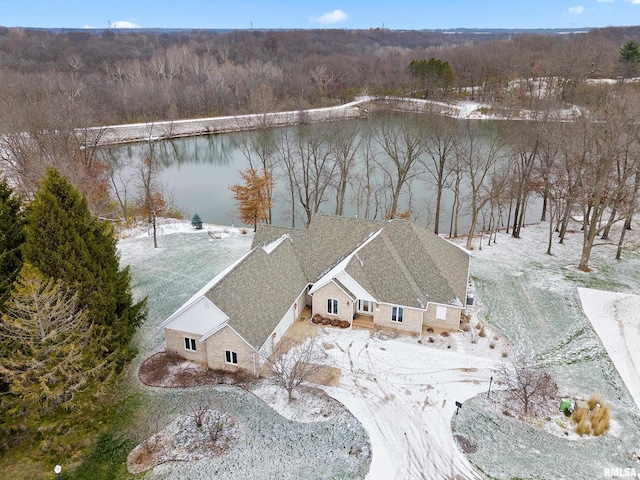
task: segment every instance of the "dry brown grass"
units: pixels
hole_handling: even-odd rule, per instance
[[[588,410],[584,408],[577,408],[573,413],[571,417],[571,418],[574,423],[579,424],[586,420],[588,420]]]
[[[599,404],[602,405],[603,403],[599,396],[595,394],[592,394],[588,401],[589,410],[593,411],[597,408],[595,407]]]
[[[574,411],[571,418],[573,422],[577,424],[576,431],[580,436],[592,434],[595,436],[599,436],[607,432],[610,426],[611,414],[610,405],[604,405],[600,397],[593,394],[587,403],[590,408],[579,408]]]
[[[593,430],[593,435],[598,436],[603,434],[609,429],[610,423],[610,419],[611,415],[609,406],[600,404],[601,406],[596,410],[594,412],[591,419],[591,423]]]
[[[479,336],[482,337],[486,337],[485,327],[483,323],[482,326],[479,332]]]
[[[587,420],[586,418],[581,421],[578,424],[576,428],[576,433],[577,433],[582,436],[591,434],[592,429],[591,424],[588,419]],[[579,410],[583,410],[585,409],[581,409]]]

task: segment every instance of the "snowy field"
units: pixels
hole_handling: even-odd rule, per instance
[[[560,396],[587,400],[593,393],[599,394],[612,408],[612,428],[607,434],[596,438],[575,438],[558,434],[543,426],[524,423],[503,413],[499,406],[480,396],[470,400],[452,422],[453,431],[473,439],[479,446],[478,451],[467,456],[471,463],[489,478],[590,479],[604,478],[605,468],[639,468],[639,464],[631,459],[640,447],[640,413],[623,380],[583,310],[578,291],[579,287],[635,294],[640,293],[640,259],[637,253],[625,251],[621,262],[614,260],[615,247],[609,245],[594,247],[590,274],[576,270],[580,255],[582,232],[568,234],[564,246],[554,242],[552,256],[545,255],[548,230],[548,223],[523,228],[521,239],[514,239],[506,234],[499,234],[497,244],[488,247],[484,238],[482,251],[477,249],[472,253],[471,274],[474,279],[481,317],[485,317],[489,325],[508,339],[516,353],[528,356],[543,364],[557,381]]]
[[[148,409],[165,417],[158,423],[165,425],[189,411],[189,402],[197,401],[202,392],[211,393],[215,407],[222,410],[236,421],[240,432],[237,442],[221,457],[190,462],[172,462],[158,466],[142,475],[147,479],[202,479],[227,478],[277,479],[324,478],[365,478],[372,458],[367,455],[368,436],[354,416],[343,410],[332,409],[332,414],[326,414],[327,405],[313,405],[308,409],[317,413],[313,422],[297,412],[295,422],[277,413],[255,395],[237,387],[219,386],[183,389],[146,387],[137,379],[138,368],[145,359],[164,348],[163,332],[156,327],[214,276],[249,250],[253,235],[234,228],[207,226],[201,231],[194,231],[188,223],[163,224],[158,239],[159,248],[153,249],[153,240],[143,228],[129,233],[126,239],[119,242],[122,265],[130,265],[135,296],[148,296],[149,314],[147,322],[139,330],[136,340],[139,352],[129,371],[130,390],[141,392]],[[206,230],[221,234],[221,239],[213,240]],[[297,405],[304,407],[302,398]]]
[[[148,472],[145,478],[216,478],[232,473],[233,478],[401,478],[531,478],[546,479],[603,478],[605,467],[640,467],[628,457],[640,448],[640,412],[606,350],[583,311],[578,288],[609,290],[627,294],[640,294],[640,257],[627,251],[622,262],[613,261],[613,247],[596,247],[592,259],[593,273],[586,274],[576,270],[582,233],[569,234],[564,245],[554,244],[554,256],[545,256],[547,224],[524,228],[520,241],[499,233],[497,244],[473,251],[471,269],[476,292],[475,314],[487,322],[489,334],[472,345],[464,334],[436,338],[433,344],[417,337],[327,329],[320,334],[330,364],[341,368],[340,386],[322,388],[346,406],[355,417],[341,413],[322,423],[300,415],[300,404],[288,413],[282,399],[265,391],[255,392],[296,422],[280,416],[253,395],[226,386],[214,388],[246,430],[239,447],[217,462],[204,461],[171,463]],[[156,326],[214,275],[248,250],[253,235],[243,235],[236,229],[222,229],[225,238],[213,240],[205,233],[192,233],[189,226],[166,227],[156,250],[145,233],[119,242],[123,264],[131,264],[136,294],[149,296],[150,318],[139,334],[140,356],[131,371],[131,383],[165,406],[169,421],[198,389],[153,389],[140,386],[135,373],[140,362],[163,348],[163,334]],[[596,392],[612,407],[612,427],[610,433],[598,438],[563,437],[561,433],[504,415],[501,409],[483,394],[502,359],[502,352],[512,354],[502,337],[508,339],[514,352],[529,355],[545,365],[557,381],[560,395],[586,399]],[[343,452],[369,437],[373,458],[356,458]],[[477,452],[463,455],[454,441],[451,429],[478,444]],[[634,306],[626,306],[625,318],[633,319]],[[465,403],[456,416],[455,401]]]
[[[636,404],[640,409],[640,295],[634,295],[582,288],[578,288],[583,309],[620,374]]]

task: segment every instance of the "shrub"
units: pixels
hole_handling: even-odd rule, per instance
[[[439,334],[443,337],[449,337],[449,333],[448,331],[444,331]]]
[[[345,320],[346,321],[341,321],[339,326],[341,327],[339,328],[348,328],[350,326],[350,322]]]
[[[502,353],[502,357],[505,358],[508,356],[508,352],[507,351],[503,351]]]
[[[435,341],[433,337],[428,337],[428,343],[434,343]]]
[[[199,230],[203,228],[203,222],[201,218],[198,213],[195,213],[192,218],[191,220],[191,224],[194,228]]]
[[[588,419],[588,410],[584,408],[577,408],[573,413],[571,418],[574,423],[579,424],[584,421]]]
[[[469,338],[470,343],[475,344],[479,340],[479,336],[478,332],[474,329],[475,330],[470,330],[467,334],[468,340]]]
[[[495,343],[491,342],[493,343],[490,343],[489,347],[492,349],[496,348],[495,347]]]
[[[465,332],[469,332],[471,330],[469,324],[467,323],[463,323],[462,325],[461,323],[460,329]]]
[[[593,411],[595,410],[597,405],[602,405],[603,403],[601,399],[596,394],[592,394],[588,401],[589,410]]]
[[[483,324],[479,332],[479,336],[482,337],[486,337],[485,327],[484,324]]]
[[[319,314],[315,314],[312,318],[312,322],[315,324],[318,324],[322,322],[323,317]]]
[[[479,321],[480,322],[476,323],[475,328],[479,330],[483,328],[483,323]]]
[[[242,228],[240,231],[242,235],[246,235],[248,232],[249,231],[245,228]]]
[[[326,326],[327,325],[331,324],[331,319],[327,318],[323,318],[321,322],[321,324]]]
[[[341,326],[340,325],[341,321],[338,319],[332,319],[331,321],[331,325],[335,327]]]
[[[428,327],[430,328],[427,328],[427,332],[430,333],[434,333],[434,329],[432,327]]]
[[[593,414],[591,420],[591,424],[593,431],[593,435],[598,436],[603,434],[609,429],[610,423],[610,407],[607,405],[601,405]]]
[[[586,419],[583,420],[579,422],[576,428],[576,433],[577,433],[582,436],[585,435],[589,435],[591,432],[591,423]]]

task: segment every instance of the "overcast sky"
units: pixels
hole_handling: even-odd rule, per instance
[[[260,28],[331,28],[362,29],[380,27],[396,29],[481,28],[571,28],[640,25],[640,0],[388,0],[229,0],[225,1],[213,0],[0,0],[0,25],[8,27],[53,27],[76,28],[136,27],[149,28],[230,28],[239,29]]]

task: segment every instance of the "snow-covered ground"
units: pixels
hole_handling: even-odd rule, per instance
[[[601,340],[616,368],[620,374],[636,404],[640,410],[640,296],[635,295],[582,288],[578,288],[584,311]]]
[[[640,444],[640,412],[613,362],[618,359],[610,357],[583,311],[578,287],[634,294],[640,293],[640,258],[635,251],[626,250],[621,261],[614,261],[615,246],[603,245],[594,248],[590,264],[592,273],[583,273],[575,268],[579,263],[582,238],[580,228],[577,224],[561,246],[554,237],[552,256],[546,255],[548,223],[524,227],[519,240],[500,232],[496,244],[488,246],[486,235],[480,251],[476,240],[471,265],[481,317],[485,318],[489,326],[509,340],[515,353],[526,356],[543,365],[557,382],[560,396],[585,400],[595,393],[612,407],[612,429],[602,437],[576,438],[551,432],[544,421],[538,425],[521,421],[483,396],[472,398],[452,421],[453,432],[473,440],[478,446],[477,452],[466,455],[473,466],[491,478],[529,478],[552,479],[603,478],[605,468],[636,468],[640,466],[634,459]],[[549,419],[555,418],[556,411],[549,411]],[[629,234],[635,235],[636,226]],[[613,239],[619,232],[612,232]]]
[[[282,396],[265,387],[256,391],[275,406],[281,406],[286,417],[278,413],[255,395],[239,388],[225,385],[188,388],[154,388],[143,385],[138,378],[138,368],[143,361],[155,353],[164,349],[164,336],[158,325],[213,277],[248,251],[253,237],[252,233],[243,234],[241,230],[208,225],[201,231],[193,230],[189,223],[182,222],[169,227],[165,225],[158,238],[159,248],[154,249],[151,237],[144,231],[132,232],[118,243],[122,265],[130,265],[134,294],[139,298],[147,295],[149,311],[147,322],[140,328],[135,340],[139,353],[129,369],[127,393],[137,392],[142,402],[140,414],[147,412],[162,418],[151,420],[161,426],[168,425],[178,417],[189,413],[189,404],[205,392],[211,396],[215,408],[235,419],[240,435],[221,456],[189,462],[170,462],[156,467],[141,475],[147,479],[200,479],[223,478],[281,479],[318,478],[364,478],[371,462],[366,432],[357,420],[343,408],[321,399],[308,404],[306,396],[285,408]],[[220,239],[212,239],[207,233],[207,229],[229,233]],[[148,429],[140,428],[138,441],[144,441],[149,435]],[[142,424],[147,425],[149,419],[143,419]]]
[[[640,257],[627,251],[622,262],[614,262],[612,247],[596,247],[591,264],[595,271],[588,274],[577,271],[581,233],[570,233],[564,245],[553,244],[554,256],[546,256],[547,224],[525,227],[519,240],[501,232],[495,245],[487,246],[485,237],[482,250],[474,249],[471,270],[476,291],[475,314],[488,324],[488,336],[471,345],[466,335],[435,336],[434,344],[409,336],[327,329],[321,336],[330,363],[342,370],[339,386],[322,388],[349,409],[361,425],[341,413],[331,418],[323,401],[301,415],[306,397],[300,397],[292,407],[276,391],[263,386],[255,392],[287,417],[298,421],[291,422],[247,399],[232,387],[215,387],[231,406],[230,411],[259,442],[247,441],[247,437],[226,457],[215,462],[183,462],[156,468],[146,478],[205,478],[230,472],[235,468],[245,476],[266,461],[268,465],[255,475],[262,479],[275,472],[267,452],[277,449],[277,461],[283,462],[282,478],[292,478],[294,470],[304,464],[309,474],[320,472],[358,477],[369,460],[343,456],[343,449],[331,450],[334,440],[360,444],[365,427],[373,452],[368,478],[601,478],[605,468],[640,467],[632,458],[640,443],[640,413],[618,370],[622,371],[617,355],[609,355],[583,312],[578,287],[615,291],[626,294],[640,294]],[[123,264],[131,264],[136,293],[149,295],[150,318],[139,334],[140,362],[163,347],[163,336],[156,326],[203,284],[248,250],[252,236],[229,229],[227,237],[214,241],[206,232],[194,232],[189,225],[165,230],[182,232],[159,237],[160,248],[154,250],[147,234],[123,240],[119,243]],[[556,433],[505,414],[483,394],[505,351],[511,352],[503,337],[509,340],[515,354],[526,354],[546,366],[559,385],[559,395],[584,399],[597,392],[612,408],[612,430],[602,437],[586,439],[562,435],[562,426]],[[167,403],[168,421],[179,412],[187,397],[199,389],[153,389],[137,386],[155,402]],[[477,452],[463,455],[454,442],[452,431],[477,444]],[[617,302],[618,318],[633,320],[634,304]],[[456,416],[455,401],[465,404]],[[285,439],[272,438],[281,428]],[[635,358],[632,342],[629,348],[631,361]],[[131,374],[132,384],[136,383],[134,364]],[[307,442],[312,431],[316,442]]]
[[[463,402],[481,392],[486,392],[496,364],[493,360],[418,343],[416,338],[412,342],[402,341],[377,333],[358,331],[347,332],[329,329],[320,337],[321,341],[334,347],[327,350],[330,365],[339,367],[342,372],[339,387],[323,387],[329,394],[343,403],[363,424],[370,438],[373,455],[368,479],[457,478],[482,478],[457,448],[450,430],[450,421],[456,410],[455,401]]]

